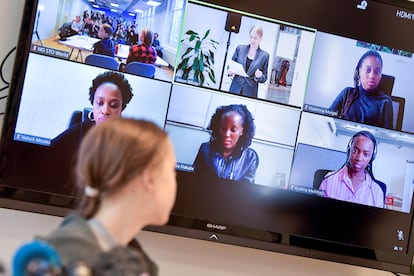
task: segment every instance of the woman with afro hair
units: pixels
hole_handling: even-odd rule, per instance
[[[245,105],[237,104],[222,106],[218,107],[212,116],[208,128],[211,132],[211,136],[210,141],[201,145],[194,163],[194,172],[199,175],[222,178],[251,183],[254,183],[255,174],[259,163],[259,159],[257,153],[250,146],[255,133],[255,126],[253,121],[253,117]]]

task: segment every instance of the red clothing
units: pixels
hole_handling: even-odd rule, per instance
[[[127,64],[134,61],[142,62],[143,63],[154,64],[157,57],[157,54],[155,48],[151,46],[147,46],[144,44],[141,44],[137,45],[133,45],[130,51],[129,55],[127,59]]]

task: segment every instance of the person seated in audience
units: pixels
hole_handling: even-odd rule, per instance
[[[105,23],[101,25],[98,33],[98,37],[102,39],[93,45],[93,53],[98,54],[105,55],[113,57],[115,56],[115,43],[111,40],[111,36],[113,32],[112,28],[109,24]]]
[[[173,146],[165,131],[152,122],[141,120],[117,118],[113,118],[93,128],[83,139],[77,157],[74,173],[76,184],[82,192],[81,200],[77,210],[66,216],[59,227],[46,236],[37,236],[36,239],[47,242],[57,251],[63,267],[70,267],[74,264],[82,263],[96,271],[94,275],[101,275],[106,271],[110,275],[120,275],[114,271],[130,271],[126,275],[158,275],[158,266],[150,258],[143,249],[136,238],[137,234],[146,226],[153,225],[163,225],[167,223],[176,198],[176,161]],[[118,263],[112,262],[119,257],[123,260]],[[130,272],[135,270],[138,274]]]
[[[94,38],[98,38],[98,34],[100,27],[101,24],[100,21],[96,18],[92,20],[92,33],[89,35]]]
[[[84,20],[83,30],[84,34],[89,35],[87,36],[91,36],[91,35],[93,31],[93,23],[89,17],[85,17]]]
[[[160,44],[160,42],[158,38],[159,34],[155,32],[154,35],[154,37],[152,45],[156,50],[158,56],[161,58],[163,57],[163,51],[162,51],[163,49]]]
[[[129,55],[127,59],[126,64],[136,61],[149,64],[154,64],[156,60],[157,56],[156,50],[155,49],[152,45],[153,39],[153,34],[151,30],[147,28],[143,28],[145,29],[142,29],[139,36],[140,44],[136,45],[134,45],[131,47]]]
[[[80,33],[81,32],[83,28],[83,24],[81,20],[81,18],[78,14],[75,18],[75,20],[73,20],[71,25],[71,29],[77,33]]]
[[[123,24],[118,24],[117,31],[116,29],[115,35],[115,39],[117,43],[124,44],[126,43],[126,36],[125,25]]]
[[[202,143],[194,162],[194,173],[202,177],[215,177],[250,183],[254,183],[256,171],[259,164],[259,157],[255,150],[249,147],[255,134],[255,125],[251,114],[245,105],[237,104],[222,106],[218,107],[212,116],[208,128],[211,132],[210,142]]]
[[[344,165],[336,171],[327,174],[322,181],[319,190],[323,191],[326,197],[382,208],[384,207],[384,193],[379,181],[374,177],[372,169],[372,164],[375,158],[377,149],[377,142],[374,136],[368,131],[361,131],[354,134],[349,142],[347,150],[347,159]]]
[[[138,35],[136,31],[136,28],[134,24],[133,24],[129,26],[127,32],[127,43],[131,46],[137,44],[138,44]]]

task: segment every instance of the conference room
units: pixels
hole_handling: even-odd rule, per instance
[[[124,1],[116,0],[111,1],[83,0],[60,1],[50,0],[40,0],[33,33],[31,51],[38,53],[109,69],[161,80],[171,81],[173,76],[175,59],[179,38],[185,0],[155,0],[151,1],[145,0]],[[157,53],[154,61],[127,60],[132,46],[141,44],[140,34],[143,29],[148,29],[152,34],[152,49]],[[94,45],[105,40],[113,51],[108,54],[94,53]],[[105,39],[99,34],[99,30],[104,24],[111,26],[111,31]]]

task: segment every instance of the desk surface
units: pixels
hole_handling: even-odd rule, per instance
[[[79,35],[75,35],[70,37],[69,37],[64,41],[60,41],[59,39],[59,43],[70,47],[75,48],[80,50],[93,51],[93,45],[101,39],[94,38],[87,36]],[[127,59],[129,52],[130,46],[128,45],[119,44],[118,53],[117,51],[116,57],[118,57],[122,59]],[[155,62],[156,67],[157,66],[169,66],[169,64],[164,60],[158,56]]]
[[[94,44],[100,40],[101,39],[93,38],[88,36],[78,35],[68,37],[65,41],[59,40],[60,45],[61,44],[65,44],[64,45],[82,50],[85,50],[92,51],[93,47]]]

